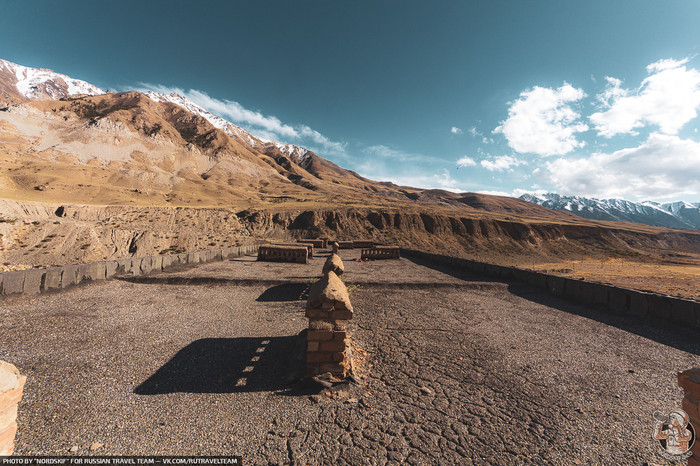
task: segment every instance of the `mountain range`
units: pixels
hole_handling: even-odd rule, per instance
[[[518,198],[550,209],[569,212],[584,218],[598,220],[631,222],[654,226],[673,228],[700,229],[700,203],[691,204],[682,201],[667,203],[660,203],[652,201],[635,202],[619,199],[599,199],[574,196],[564,196],[556,193],[536,194],[526,193]]]

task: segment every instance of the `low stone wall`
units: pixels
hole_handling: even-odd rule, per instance
[[[678,386],[684,390],[685,395],[682,401],[682,409],[688,414],[690,422],[695,430],[696,439],[691,449],[693,455],[688,460],[688,466],[700,466],[700,441],[696,438],[700,434],[697,429],[700,429],[700,368],[694,368],[678,373]]]
[[[353,241],[339,241],[335,242],[337,243],[339,249],[352,249],[355,247]]]
[[[374,242],[372,241],[355,241],[353,242],[354,248],[370,248],[374,247]]]
[[[573,299],[584,303],[606,306],[617,313],[640,317],[654,317],[691,327],[700,328],[700,302],[671,296],[645,292],[604,284],[546,274],[525,269],[503,266],[402,248],[400,252],[404,255],[417,257],[448,266],[492,277],[524,282],[558,296]]]
[[[400,259],[400,249],[395,246],[376,246],[378,247],[366,248],[361,249],[361,260],[394,259]]]
[[[259,245],[257,260],[262,261],[294,262],[299,263],[307,263],[309,251],[307,246],[269,245]]]
[[[17,407],[22,397],[24,387],[26,380],[26,376],[21,376],[19,372],[14,365],[0,361],[0,457],[5,456],[10,456],[14,450],[14,441],[18,426],[16,421],[17,417]]]
[[[118,260],[81,264],[71,264],[58,267],[12,271],[0,274],[0,294],[4,295],[17,294],[37,294],[43,292],[61,290],[84,282],[109,279],[118,274],[125,274],[135,276],[152,274],[180,267],[186,267],[208,262],[225,260],[247,254],[254,253],[258,250],[258,245],[243,246],[178,254],[165,255],[137,258],[127,258]]]
[[[327,246],[327,240],[323,239],[300,239],[296,242],[302,244],[311,244],[313,247],[318,248],[326,248]]]
[[[353,310],[350,303],[346,287],[333,271],[330,271],[312,285],[307,302],[305,315],[309,320],[307,339],[306,376],[314,376],[329,372],[335,376],[345,378],[351,371],[351,350],[347,330],[348,322],[353,316]]]

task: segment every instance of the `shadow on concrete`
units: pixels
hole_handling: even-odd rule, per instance
[[[134,389],[134,393],[140,395],[156,395],[181,392],[186,393],[231,393],[273,391],[279,391],[285,395],[302,395],[319,392],[301,382],[305,367],[306,329],[298,335],[279,337],[254,338],[250,337],[234,338],[208,338],[195,341],[184,348],[146,380]]]
[[[304,283],[287,283],[285,284],[277,285],[266,289],[256,300],[259,302],[271,302],[294,301],[304,300],[308,298],[308,294],[309,286]]]
[[[507,283],[509,292],[514,295],[545,306],[602,323],[629,332],[670,347],[696,355],[700,355],[700,342],[697,331],[668,321],[653,317],[642,317],[619,314],[607,306],[595,305],[589,305],[576,301],[552,295],[543,290],[525,283],[493,278],[459,270],[410,256],[405,258],[415,263],[466,281],[485,281]]]

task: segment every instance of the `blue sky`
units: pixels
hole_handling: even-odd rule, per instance
[[[39,0],[34,2],[4,1],[0,45],[0,58],[26,66],[48,68],[106,89],[121,91],[145,87],[178,91],[208,109],[257,135],[308,147],[320,155],[372,179],[419,187],[513,195],[536,190],[603,198],[700,202],[700,27],[700,5],[696,0],[572,1],[328,1],[161,1],[80,2]]]

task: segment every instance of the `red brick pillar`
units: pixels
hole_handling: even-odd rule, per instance
[[[14,450],[14,440],[17,429],[17,405],[21,399],[24,385],[26,381],[26,376],[21,376],[19,372],[14,365],[0,361],[0,456],[10,456]]]
[[[351,371],[351,352],[347,330],[348,322],[353,317],[353,310],[348,297],[347,288],[334,272],[330,271],[311,286],[306,307],[306,316],[309,320],[309,326],[307,338],[307,348],[306,375],[313,376],[329,372],[335,376],[346,377]]]
[[[682,408],[688,415],[695,431],[696,437],[700,434],[700,368],[694,368],[678,373],[678,384],[684,391],[685,395],[682,401]],[[700,466],[700,443],[697,438],[691,449],[693,455],[688,460],[688,466]]]

